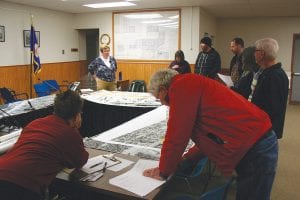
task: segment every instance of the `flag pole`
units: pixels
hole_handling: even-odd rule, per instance
[[[30,48],[30,68],[29,72],[30,86],[30,98],[34,97],[33,96],[33,89],[32,91],[33,86],[33,82],[32,78],[33,72],[33,53]],[[30,18],[31,20],[31,26],[33,26],[33,17],[34,17],[32,13]],[[30,39],[31,41],[31,37],[30,35]],[[30,32],[31,34],[31,31]]]

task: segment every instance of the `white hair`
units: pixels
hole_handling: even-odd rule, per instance
[[[178,72],[172,69],[163,69],[154,73],[151,77],[148,90],[151,93],[155,96],[159,93],[159,89],[161,85],[167,89],[169,88],[171,81],[171,80],[174,76],[178,74]]]
[[[261,50],[263,50],[265,53],[266,59],[271,60],[275,60],[277,56],[278,50],[279,52],[279,47],[278,43],[275,39],[269,38],[265,38],[256,41],[255,44],[256,49]]]

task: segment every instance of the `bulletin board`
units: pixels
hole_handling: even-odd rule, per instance
[[[134,12],[117,12],[113,13],[113,43],[114,57],[118,59],[139,60],[173,60],[175,52],[180,48],[180,9],[176,9],[174,10],[162,10]]]

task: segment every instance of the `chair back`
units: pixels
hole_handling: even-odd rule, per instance
[[[60,91],[60,87],[57,82],[56,80],[44,80],[43,83],[48,87],[51,92],[53,92]]]
[[[145,81],[143,80],[134,80],[130,85],[128,91],[131,92],[147,92],[146,85]]]
[[[5,104],[10,103],[17,101],[13,95],[8,88],[4,87],[2,88],[0,88],[0,94],[3,99]]]
[[[189,176],[190,177],[196,177],[200,175],[205,167],[208,161],[208,157],[205,157],[201,159],[197,164],[192,172]]]
[[[44,83],[36,83],[38,84],[34,84],[34,88],[36,93],[38,97],[46,96],[51,94],[51,92],[48,86]]]
[[[196,177],[200,175],[201,175],[201,174],[205,167],[208,161],[208,157],[205,157],[198,161],[198,163],[192,168],[194,169],[190,172],[189,170],[189,173],[183,171],[179,171],[176,175],[176,177],[187,178],[187,179]]]

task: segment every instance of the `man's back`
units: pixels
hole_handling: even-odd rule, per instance
[[[202,76],[198,76],[194,74],[186,74],[184,75],[176,75],[172,80],[169,91],[170,116],[165,141],[177,141],[177,146],[175,150],[168,146],[173,146],[171,143],[165,142],[162,149],[162,157],[168,157],[166,161],[174,159],[174,162],[181,157],[171,158],[175,156],[183,153],[179,150],[185,147],[189,137],[197,144],[189,153],[202,152],[215,162],[221,171],[225,174],[230,174],[240,159],[257,140],[271,128],[271,124],[267,114],[230,89],[215,81]],[[215,143],[212,137],[218,138],[224,143]],[[167,166],[162,168],[169,171],[169,169],[174,170],[172,166]],[[166,164],[160,162],[162,166]]]
[[[88,154],[84,149],[82,139],[78,131],[68,125],[66,121],[54,115],[50,115],[50,116],[36,120],[29,124],[22,132],[19,139],[12,149],[6,154],[0,158],[0,180],[7,180],[39,194],[46,188],[55,177],[57,173],[65,167],[76,168],[80,167],[88,160]]]

